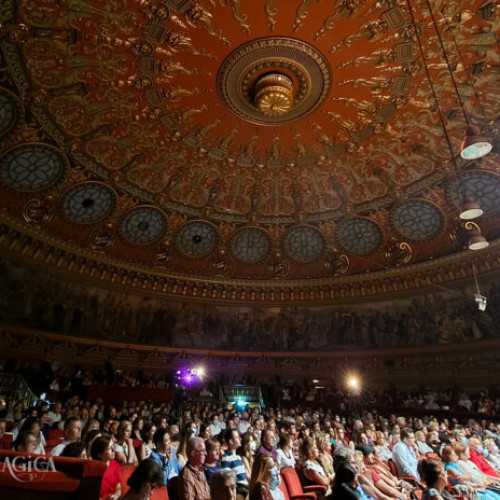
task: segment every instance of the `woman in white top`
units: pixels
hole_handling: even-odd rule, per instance
[[[323,496],[329,496],[332,492],[331,486],[333,481],[328,478],[323,468],[317,460],[319,456],[319,451],[315,438],[309,438],[304,442],[303,449],[303,453],[306,460],[303,466],[303,471],[306,478],[314,484],[323,485],[327,487],[327,489]]]
[[[143,441],[139,449],[139,461],[141,462],[146,459],[149,458],[152,452],[155,448],[155,445],[153,441],[153,437],[156,430],[156,426],[151,423],[146,423],[142,429]]]
[[[132,424],[128,421],[125,420],[120,422],[117,432],[116,442],[114,444],[116,455],[115,460],[121,465],[138,465],[138,461],[131,437],[132,431]]]
[[[278,469],[280,470],[286,467],[295,467],[295,459],[292,450],[292,443],[290,437],[286,435],[282,435],[279,440],[277,452],[277,461]]]

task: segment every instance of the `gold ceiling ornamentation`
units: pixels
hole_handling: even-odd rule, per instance
[[[255,89],[255,102],[260,111],[265,115],[275,117],[275,118],[285,114],[292,108],[294,100],[293,91],[293,83],[291,79],[281,73],[273,72],[264,75],[256,82]]]
[[[379,284],[376,270],[393,264],[410,291],[423,285],[420,277],[411,283],[406,270],[442,257],[447,258],[463,247],[462,238],[452,238],[459,199],[420,51],[416,50],[416,34],[429,41],[425,55],[455,150],[459,150],[463,132],[463,121],[425,0],[410,0],[418,15],[415,29],[407,4],[393,0],[321,0],[260,0],[250,3],[239,0],[172,0],[48,2],[44,0],[3,0],[0,9],[0,212],[23,223],[18,232],[38,230],[41,237],[72,244],[106,261],[106,273],[88,263],[94,276],[113,276],[116,281],[200,299],[269,302],[371,296],[367,283],[372,278],[375,289],[394,291],[388,283]],[[456,82],[469,89],[464,104],[470,119],[494,136],[500,135],[496,35],[500,28],[499,11],[478,0],[447,3],[433,1]],[[484,209],[481,231],[488,239],[500,237],[500,168],[496,146],[491,157],[467,164],[459,160],[467,194]],[[138,267],[130,279],[110,268],[136,262]],[[365,279],[358,287],[333,289],[335,280]],[[183,227],[214,230],[199,235],[182,231]],[[293,286],[304,287],[304,294],[290,291]],[[198,279],[193,287],[183,279]]]
[[[314,112],[327,98],[331,87],[332,79],[330,67],[325,57],[314,47],[300,40],[287,37],[266,37],[242,45],[229,54],[220,67],[217,78],[219,96],[226,106],[236,115],[249,122],[262,125],[282,125],[296,121]],[[271,101],[280,108],[277,112],[272,110]]]

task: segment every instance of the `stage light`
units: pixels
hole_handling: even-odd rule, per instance
[[[360,384],[359,379],[355,376],[349,376],[347,380],[347,385],[350,389],[354,390],[359,388]]]
[[[197,374],[199,378],[200,376],[200,378],[204,376],[205,376],[205,369],[202,367],[198,367],[197,370]]]
[[[474,295],[476,304],[477,304],[478,308],[480,311],[484,311],[486,310],[487,302],[487,298],[484,296],[478,293]]]
[[[240,410],[243,410],[246,406],[247,405],[246,401],[242,400],[238,400],[236,403],[236,407]]]

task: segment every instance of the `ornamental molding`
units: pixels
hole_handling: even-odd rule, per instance
[[[103,286],[153,295],[176,297],[185,300],[233,304],[304,305],[331,305],[335,303],[365,302],[387,300],[393,297],[411,296],[472,279],[471,258],[477,255],[475,262],[479,275],[491,275],[500,272],[500,241],[491,242],[488,248],[473,255],[468,250],[422,263],[372,273],[368,275],[338,276],[330,278],[295,280],[234,280],[218,275],[208,278],[170,272],[166,269],[142,266],[107,256],[104,252],[81,248],[71,242],[46,235],[36,226],[29,226],[3,211],[0,215],[0,252],[35,265],[44,265],[48,271],[67,276],[71,274],[76,281],[98,282]]]

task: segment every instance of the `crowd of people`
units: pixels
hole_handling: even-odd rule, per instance
[[[165,485],[171,499],[192,500],[224,499],[283,500],[280,484],[283,470],[292,468],[305,484],[316,485],[319,498],[378,500],[424,498],[447,499],[452,492],[461,494],[463,499],[500,500],[500,425],[491,419],[461,423],[456,420],[389,415],[385,416],[373,411],[363,411],[358,419],[336,407],[316,406],[230,408],[219,403],[187,401],[180,404],[125,401],[119,405],[110,405],[101,399],[89,402],[76,395],[64,401],[39,401],[35,407],[29,408],[9,398],[0,408],[0,445],[24,452],[94,459],[107,464],[101,488],[101,499],[125,499],[147,498],[154,488]],[[121,487],[121,469],[127,465],[137,467],[129,480],[130,489],[124,496]],[[469,397],[463,393],[460,398],[466,402]],[[54,440],[54,433],[62,435]]]
[[[224,375],[223,380],[208,376],[200,383],[190,386],[188,390],[179,383],[174,370],[161,373],[152,373],[136,370],[125,371],[116,369],[109,361],[100,366],[87,366],[44,362],[39,365],[33,363],[21,364],[12,359],[8,359],[0,363],[0,371],[22,375],[29,385],[38,393],[59,394],[60,398],[74,393],[85,394],[89,386],[168,389],[175,392],[179,401],[189,397],[204,397],[217,395],[220,386],[233,385],[260,386],[268,406],[286,406],[301,401],[311,405],[316,404],[335,407],[339,413],[346,413],[349,409],[352,392],[338,387],[333,383],[327,383],[320,388],[304,379],[286,380],[279,377],[270,377],[246,376],[236,373]],[[389,389],[362,389],[358,399],[365,406],[399,408],[404,412],[404,408],[434,411],[440,410],[458,412],[479,413],[487,416],[500,415],[500,395],[484,391],[468,393],[457,388],[421,388],[413,390],[404,390],[393,387]]]

